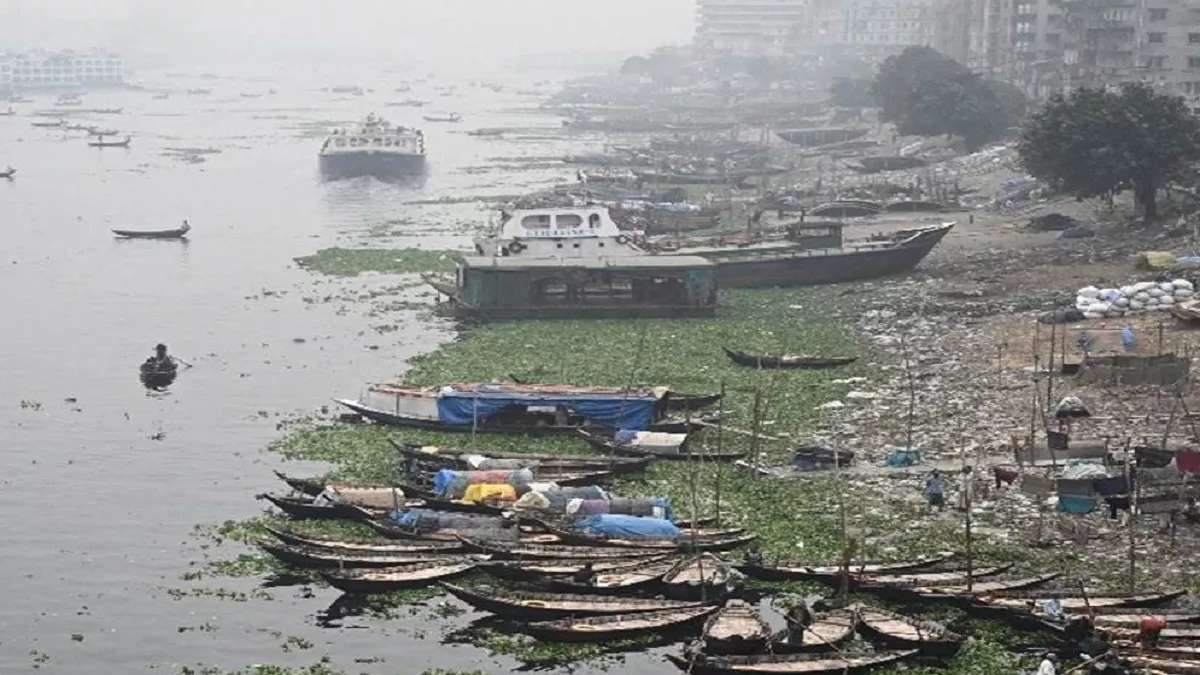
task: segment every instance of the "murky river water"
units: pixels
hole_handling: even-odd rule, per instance
[[[213,94],[156,100],[147,92],[92,93],[84,105],[125,107],[124,115],[87,117],[89,122],[130,131],[134,137],[131,150],[89,148],[80,134],[31,127],[31,110],[52,108],[49,95],[18,107],[20,115],[0,118],[0,162],[20,169],[16,181],[0,181],[0,494],[0,672],[131,673],[154,667],[161,673],[200,663],[235,669],[253,663],[309,664],[328,653],[337,667],[357,671],[415,673],[426,667],[508,669],[475,649],[440,647],[436,630],[422,637],[420,621],[350,621],[369,630],[318,628],[313,617],[338,595],[328,588],[304,598],[296,588],[272,589],[274,600],[241,602],[191,596],[176,600],[170,590],[196,588],[180,578],[201,556],[189,534],[194,525],[250,516],[262,509],[253,494],[281,487],[270,473],[277,460],[261,449],[277,436],[278,415],[315,409],[335,394],[356,394],[361,383],[402,372],[404,359],[450,335],[405,310],[374,318],[348,299],[353,290],[383,281],[323,279],[297,269],[291,259],[326,246],[380,242],[374,235],[389,231],[388,245],[439,248],[465,245],[464,224],[483,221],[481,205],[412,205],[407,202],[468,195],[514,193],[571,176],[567,169],[518,171],[495,169],[487,158],[563,154],[565,143],[476,138],[464,132],[484,125],[554,126],[558,120],[517,111],[537,105],[537,99],[460,84],[458,92],[442,98],[431,81],[395,94],[402,76],[362,75],[354,83],[378,88],[362,98],[317,92],[340,81],[312,74],[296,81],[144,77],[152,85],[213,88]],[[461,110],[467,121],[459,125],[425,124],[431,156],[429,179],[419,186],[391,186],[368,179],[323,185],[315,171],[320,132],[330,120],[353,121],[373,108],[398,123],[418,123],[421,110],[383,105],[408,98],[433,99],[428,109]],[[136,378],[136,367],[160,340],[191,365],[166,395],[148,395]],[[190,243],[114,240],[109,228],[167,229],[185,217],[195,228]],[[199,585],[250,591],[257,581],[217,579]],[[181,160],[181,149],[215,149],[200,164]],[[288,651],[281,647],[286,635],[302,636],[316,646]],[[371,327],[394,322],[400,330],[380,334]]]

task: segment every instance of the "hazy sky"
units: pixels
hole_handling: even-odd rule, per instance
[[[350,58],[370,54],[394,58],[431,57],[496,61],[510,54],[574,51],[589,52],[638,52],[663,44],[676,44],[689,41],[694,25],[694,0],[0,0],[0,47],[25,48],[34,47],[105,46],[127,52],[139,51],[174,55],[181,60],[257,53],[344,54]]]

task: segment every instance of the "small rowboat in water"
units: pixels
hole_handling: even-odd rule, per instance
[[[117,237],[124,238],[151,239],[185,239],[187,234],[191,228],[186,223],[183,227],[171,230],[142,231],[136,230],[127,230],[113,229],[112,231]]]
[[[540,640],[552,642],[584,642],[613,640],[646,633],[663,634],[689,628],[713,612],[715,607],[693,607],[584,618],[572,618],[550,621],[526,623],[520,630]]]
[[[370,568],[391,567],[413,563],[439,560],[453,562],[475,561],[482,557],[459,553],[451,553],[439,548],[429,548],[426,552],[417,547],[405,553],[361,552],[345,553],[319,549],[262,542],[258,542],[258,546],[277,559],[289,565],[305,568]]]
[[[690,603],[668,600],[623,598],[613,596],[579,595],[512,591],[483,586],[468,588],[442,582],[442,587],[457,598],[477,609],[499,615],[527,621],[532,620],[560,618],[564,616],[592,616],[624,614],[672,609],[680,609],[701,607],[703,603]]]
[[[781,654],[807,653],[837,650],[838,645],[848,640],[855,634],[858,623],[858,616],[853,610],[835,610],[812,622],[797,636],[787,629],[775,635],[771,648],[772,653]]]
[[[679,600],[712,599],[722,594],[729,582],[732,568],[725,562],[710,553],[703,553],[688,560],[684,560],[666,573],[663,579],[668,596]]]
[[[667,560],[668,555],[646,558],[620,558],[594,562],[582,559],[547,559],[495,561],[477,566],[480,570],[498,578],[515,581],[528,581],[549,578],[568,578],[582,571],[589,562],[592,566],[591,571],[598,574],[616,573],[644,568],[649,565]]]
[[[363,554],[399,554],[439,552],[446,553],[461,551],[463,547],[457,542],[444,542],[398,543],[386,540],[347,540],[304,535],[289,531],[268,527],[264,527],[268,532],[287,545],[352,555]]]
[[[735,656],[725,657],[697,657],[693,659],[668,653],[666,657],[682,671],[695,675],[774,675],[790,673],[807,675],[842,674],[857,673],[893,664],[916,655],[918,650],[901,650],[858,653]]]
[[[772,631],[757,609],[740,603],[727,605],[719,610],[706,621],[703,634],[705,653],[718,655],[759,653],[765,648],[772,635]]]
[[[845,366],[855,362],[858,358],[852,357],[813,357],[793,355],[787,355],[776,357],[749,354],[744,352],[723,348],[725,354],[736,364],[748,367],[767,369],[825,369]]]
[[[738,564],[738,570],[750,577],[765,581],[837,581],[841,574],[841,566],[836,564],[817,565],[799,562],[780,561],[773,565],[757,564]],[[919,558],[905,562],[875,563],[851,563],[848,568],[851,575],[873,574],[877,575],[902,573],[934,566],[948,561],[957,556],[952,553]]]
[[[464,575],[471,571],[474,566],[473,562],[457,562],[453,560],[437,560],[372,570],[353,569],[324,571],[320,574],[330,585],[347,593],[386,593],[402,589],[422,587],[444,580]]]
[[[15,168],[10,167],[5,170],[0,172],[0,179],[10,179],[14,177],[17,171]]]
[[[139,377],[144,386],[154,389],[165,388],[174,382],[178,373],[178,366],[173,362],[158,362],[151,360],[141,364],[139,368]]]
[[[541,584],[556,592],[583,594],[612,595],[635,594],[642,590],[660,583],[664,575],[672,570],[676,564],[672,561],[667,560],[620,570],[596,573],[590,582],[585,583],[575,582],[571,577],[546,579]]]
[[[860,629],[868,640],[896,648],[915,649],[924,654],[940,656],[953,656],[959,649],[966,638],[934,622],[921,621],[916,619],[873,607],[855,606],[854,609],[859,617]]]
[[[107,141],[103,139],[103,137],[98,136],[97,140],[88,142],[88,146],[101,148],[110,147],[128,148],[131,143],[131,138],[127,136],[124,140],[118,141]]]

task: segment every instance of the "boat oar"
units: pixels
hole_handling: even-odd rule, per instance
[[[171,359],[178,362],[182,364],[187,368],[192,368],[193,365],[177,357],[171,355]]]

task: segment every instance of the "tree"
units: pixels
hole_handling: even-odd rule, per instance
[[[881,119],[895,123],[898,133],[932,136],[945,134],[961,136],[970,152],[977,149],[1017,122],[1025,113],[1025,96],[1015,87],[984,79],[949,57],[929,47],[909,47],[899,54],[888,58],[882,65],[871,86],[871,92],[881,109]]]
[[[871,92],[872,81],[868,79],[856,78],[837,77],[832,82],[829,89],[830,101],[833,106],[847,108],[862,108],[875,106],[875,102]]]
[[[1200,119],[1193,114],[1182,98],[1159,93],[1144,83],[1127,83],[1118,92],[1096,88],[1081,88],[1068,96],[1056,95],[1031,117],[1023,128],[1017,148],[1022,163],[1030,174],[1079,199],[1112,195],[1130,188],[1146,222],[1158,220],[1157,191],[1170,182],[1184,177],[1193,162],[1200,161]]]

